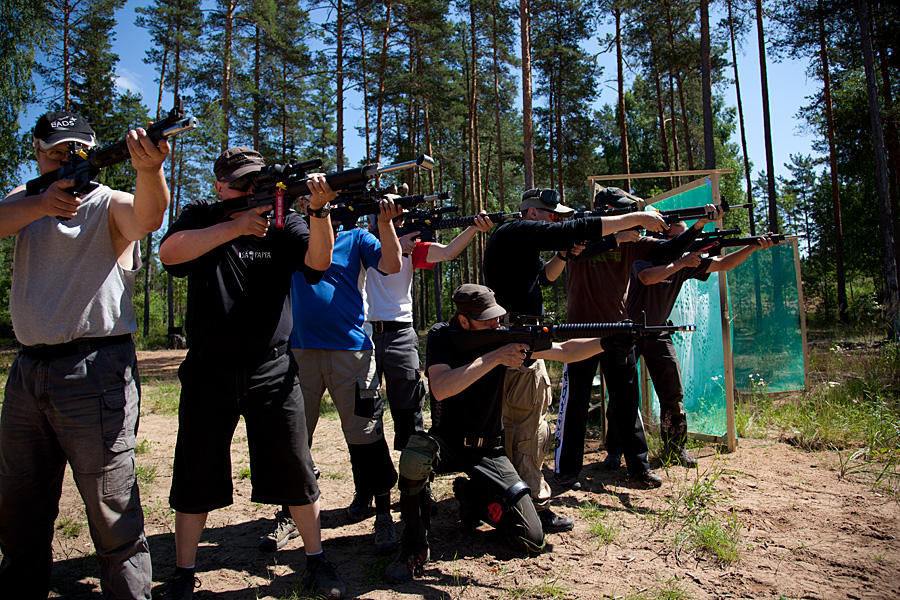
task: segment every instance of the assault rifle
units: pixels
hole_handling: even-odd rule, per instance
[[[96,189],[100,184],[93,180],[100,175],[101,169],[131,158],[125,139],[100,147],[74,151],[77,146],[74,142],[70,144],[71,153],[68,160],[63,162],[59,168],[26,182],[26,196],[40,194],[56,181],[70,179],[75,180],[75,185],[68,190],[74,195],[84,195]],[[164,119],[147,128],[147,135],[155,145],[160,141],[197,128],[200,124],[195,117],[187,116],[184,111],[183,101],[180,97],[175,99],[175,105]]]
[[[447,217],[446,214],[458,212],[458,208],[454,206],[449,206],[430,209],[414,210],[404,214],[403,226],[397,230],[398,237],[418,231],[422,241],[434,241],[434,231],[468,227],[474,224],[476,216],[457,216]],[[497,212],[484,215],[494,223],[499,224],[509,219],[521,218],[521,213],[509,213]]]
[[[695,219],[705,217],[707,214],[705,206],[696,206],[677,209],[657,210],[651,207],[649,210],[655,211],[662,215],[666,223],[670,225],[686,219]],[[615,216],[622,215],[640,211],[637,204],[630,207],[614,209],[600,209],[588,212],[584,211],[574,213],[573,218]],[[731,205],[723,199],[721,203],[724,213],[732,210],[753,207],[751,203],[736,205]]]
[[[543,323],[544,317],[519,315],[512,324],[505,328],[482,330],[452,330],[450,337],[453,348],[460,352],[469,352],[481,349],[498,348],[509,343],[523,343],[529,346],[526,356],[530,359],[532,353],[550,349],[554,340],[563,340],[581,338],[603,338],[623,334],[634,337],[683,331],[692,332],[696,330],[696,325],[687,325],[675,326],[670,323],[662,326],[650,326],[646,324],[637,324],[629,320],[613,323],[586,323],[564,324]]]
[[[776,245],[786,240],[804,238],[804,235],[769,234],[745,237],[740,237],[712,236],[706,239],[697,239],[691,246],[689,251],[694,252],[706,249],[732,247],[739,247],[755,245],[763,238],[771,239]],[[723,230],[716,232],[707,232],[711,234],[726,234],[735,232],[739,234],[741,230]]]
[[[340,223],[346,225],[353,225],[359,217],[379,213],[380,209],[379,200],[387,193],[392,191],[386,188],[373,195],[369,194],[360,200],[336,206],[331,212],[332,223]],[[447,191],[429,195],[410,195],[394,199],[394,204],[406,208],[412,208],[424,202],[431,202],[441,200],[450,200],[450,195]]]
[[[303,162],[293,160],[286,165],[277,164],[265,167],[260,171],[231,183],[232,188],[242,190],[253,188],[253,192],[246,196],[217,202],[216,206],[226,217],[259,206],[270,205],[274,207],[276,226],[283,227],[283,218],[296,198],[310,194],[307,173],[322,168],[322,160],[315,159]],[[435,166],[432,157],[422,154],[416,160],[380,167],[376,163],[325,175],[325,179],[331,188],[338,193],[331,215],[333,220],[339,220],[339,216],[348,217],[351,212],[364,210],[356,215],[372,214],[359,206],[370,204],[376,208],[373,212],[378,212],[378,200],[389,192],[389,188],[373,189],[369,187],[372,180],[383,174],[420,167],[430,170]]]

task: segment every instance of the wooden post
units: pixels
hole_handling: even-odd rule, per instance
[[[807,336],[807,330],[804,295],[803,293],[801,268],[799,252],[799,240],[795,238],[791,240],[793,250],[795,267],[798,296],[798,309],[800,321],[804,371],[804,390],[808,392],[810,389],[810,377],[809,354]]]

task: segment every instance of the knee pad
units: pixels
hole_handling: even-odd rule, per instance
[[[406,448],[402,451],[399,463],[399,470],[401,481],[400,492],[410,494],[419,494],[433,471],[433,462],[437,452],[438,446],[434,439],[425,434],[412,434],[409,439]]]
[[[499,496],[488,502],[486,509],[486,517],[489,524],[498,528],[510,517],[510,512],[524,496],[530,496],[531,490],[525,482],[520,480],[507,489],[502,492]]]

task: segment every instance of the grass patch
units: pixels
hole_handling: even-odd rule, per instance
[[[610,544],[616,540],[621,529],[621,526],[617,519],[613,520],[611,512],[603,508],[598,504],[588,500],[580,509],[581,520],[587,524],[591,535],[597,539],[599,545]]]
[[[181,386],[179,380],[160,380],[152,378],[142,381],[142,396],[141,400],[143,409],[155,414],[169,414],[176,413],[179,405]]]
[[[137,443],[134,450],[134,455],[143,455],[149,453],[153,443],[148,439],[144,439]]]
[[[716,484],[723,471],[723,465],[720,459],[716,458],[711,465],[702,471],[697,470],[697,478],[692,481],[686,480],[680,485],[671,497],[666,498],[667,508],[658,515],[658,527],[664,527],[669,524],[677,522],[690,521],[701,517],[720,503],[728,498],[728,493],[717,488]]]
[[[540,582],[534,585],[518,587],[511,587],[502,598],[515,599],[515,600],[534,599],[542,600],[546,599],[555,600],[561,600],[575,597],[568,590],[565,586],[559,584],[559,577],[552,577],[547,576]]]
[[[651,588],[643,589],[621,596],[622,600],[688,600],[692,596],[683,588],[679,579],[675,577]]]
[[[239,480],[245,480],[251,478],[251,471],[250,467],[242,467],[238,469],[237,476]]]
[[[686,546],[697,552],[702,553],[726,564],[734,564],[740,557],[739,547],[741,526],[734,514],[730,515],[724,522],[708,513],[699,518],[691,520],[686,528],[680,531],[676,536],[676,544],[680,546]]]
[[[68,517],[60,518],[56,523],[55,528],[57,532],[62,538],[69,539],[74,539],[78,537],[84,529],[86,524],[82,521]]]
[[[151,485],[156,481],[158,474],[158,465],[136,465],[135,470],[136,476],[139,485]]]

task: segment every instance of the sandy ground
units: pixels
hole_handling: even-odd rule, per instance
[[[599,463],[605,455],[597,438],[588,441],[582,491],[554,490],[557,511],[577,519],[574,532],[548,535],[548,551],[533,559],[524,558],[511,551],[487,525],[474,532],[461,529],[452,488],[453,475],[437,478],[434,488],[439,509],[432,529],[433,557],[423,578],[398,587],[385,584],[382,572],[391,559],[373,553],[373,518],[354,524],[345,517],[353,492],[348,455],[336,418],[322,418],[312,453],[322,473],[322,528],[326,553],[348,585],[348,597],[375,599],[422,598],[900,598],[900,517],[896,494],[873,485],[861,475],[840,479],[836,452],[807,453],[774,439],[742,440],[736,453],[721,455],[711,446],[694,451],[701,458],[699,471],[679,467],[657,468],[666,481],[661,489],[649,491],[629,489],[622,473],[605,472]],[[299,537],[274,555],[258,552],[259,538],[270,530],[275,507],[251,503],[246,436],[241,424],[233,441],[234,505],[211,513],[196,562],[200,584],[195,599],[290,598],[297,590],[305,560]],[[141,489],[154,568],[154,594],[174,569],[174,518],[167,501],[177,424],[176,415],[142,414],[139,439],[144,451],[135,458],[145,477]],[[78,492],[67,474],[54,548],[53,597],[99,598],[98,569]],[[682,542],[685,518],[671,518],[674,506],[684,511],[691,490],[708,490],[703,496],[719,498],[708,510],[722,522],[733,521],[738,532],[740,557],[731,564],[720,562]],[[142,377],[173,378],[184,351],[141,352]],[[599,542],[582,511],[591,502],[604,511],[601,522],[615,532],[611,542]],[[662,595],[667,591],[680,591],[682,595]]]

